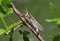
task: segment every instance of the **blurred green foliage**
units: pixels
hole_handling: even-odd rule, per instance
[[[60,35],[58,35],[54,37],[53,40],[54,41],[60,41]]]
[[[27,36],[31,33],[30,32],[26,30],[20,31],[22,30],[19,30],[20,34],[23,34],[23,40],[25,41],[29,41],[29,37]]]
[[[55,6],[50,2],[50,7],[54,15],[54,18],[52,19],[46,19],[47,22],[55,22],[60,29],[60,17],[59,17]],[[54,37],[53,40],[54,41],[60,41],[60,36],[58,35]]]
[[[59,7],[58,5],[60,5],[59,3],[60,3],[60,0],[13,0],[14,3],[19,10],[23,10],[24,11],[25,8],[29,9],[31,13],[36,18],[36,20],[43,25],[44,28],[45,28],[45,31],[43,31],[43,32],[39,31],[42,36],[44,38],[45,41],[60,41],[59,38],[60,38],[60,36],[59,35],[60,35],[60,29],[56,27],[56,25],[53,22],[55,22],[58,25],[58,27],[60,27],[60,18],[58,16],[57,10],[56,7],[54,6],[54,4],[52,4],[52,3],[55,3],[57,7],[58,6]],[[13,29],[15,26],[22,22],[20,20],[18,20],[18,17],[13,12],[12,8],[11,8],[10,3],[12,2],[12,0],[0,0],[0,22],[2,22],[2,23],[0,23],[0,26],[1,28],[5,28],[5,29],[0,29],[0,34],[1,36],[0,36],[0,41],[29,41],[30,40],[30,41],[38,41],[38,39],[33,35],[32,32],[27,32],[27,31],[30,31],[24,26],[24,28],[23,29],[26,29],[27,31],[23,31],[23,30],[19,31],[17,30],[17,31],[15,31],[14,33],[9,36],[9,35],[3,35],[5,32],[8,32],[9,30]],[[52,19],[52,13],[50,13],[50,9],[52,10],[53,13],[54,14],[53,17],[55,17]],[[46,20],[47,22],[45,22],[45,20],[46,18],[49,18]],[[52,23],[49,24],[47,22],[52,22]],[[9,25],[9,23],[12,23]],[[52,3],[50,1],[52,1]],[[51,8],[49,9],[49,7]],[[11,20],[12,18],[13,20]],[[2,23],[4,24],[2,25]],[[7,28],[5,28],[6,26]],[[13,21],[13,22],[10,22]],[[7,1],[9,1],[7,2]],[[49,5],[50,4],[50,6]],[[59,11],[59,9],[58,10]],[[8,17],[8,16],[10,16]],[[8,19],[10,19],[8,20]],[[6,29],[8,29],[6,30]],[[10,36],[12,36],[10,37]],[[50,2],[50,3],[49,2]],[[49,4],[48,4],[49,3]],[[24,9],[23,8],[24,8]],[[10,18],[9,18],[10,17]],[[51,19],[50,18],[51,18]],[[11,21],[10,20],[11,20]],[[17,20],[18,20],[18,21]],[[9,25],[9,26],[8,26]],[[7,31],[8,30],[8,31]],[[31,33],[31,34],[30,33]],[[25,35],[26,34],[26,35]],[[58,34],[59,34],[59,35]],[[28,36],[27,36],[28,35]],[[22,38],[23,37],[23,38]],[[9,40],[10,39],[10,40]]]
[[[58,13],[55,6],[50,2],[50,7],[54,15],[54,19],[46,19],[47,22],[57,22],[55,23],[59,26],[60,24],[60,16],[59,18]],[[60,28],[60,27],[59,27],[59,28]]]
[[[10,25],[11,26],[8,26],[4,18],[5,17],[8,15],[13,13],[13,10],[10,4],[12,1],[13,0],[4,0],[6,1],[2,0],[0,2],[0,18],[3,23],[5,27],[5,30],[3,29],[0,30],[1,31],[0,35],[5,33],[6,31],[8,34],[9,31],[19,24],[23,22],[21,21],[19,21]],[[7,20],[8,20],[8,19],[7,18]]]

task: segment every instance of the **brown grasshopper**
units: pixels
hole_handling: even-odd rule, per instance
[[[44,28],[41,26],[31,14],[30,15],[27,9],[26,8],[26,12],[25,16],[26,20],[30,23],[30,26],[31,24],[33,28],[37,33],[40,29],[42,32]]]

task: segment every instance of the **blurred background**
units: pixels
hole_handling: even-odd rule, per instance
[[[44,20],[47,19],[54,18],[53,15],[53,14],[49,6],[49,2],[51,2],[56,6],[58,13],[58,15],[60,15],[59,13],[60,13],[59,9],[60,11],[60,0],[13,0],[13,2],[17,8],[18,9],[23,13],[25,9],[26,8],[27,8],[35,19],[43,26],[44,30],[43,31],[39,31],[39,32],[45,41],[57,41],[53,39],[56,39],[54,38],[55,36],[60,35],[60,30],[56,24],[57,23],[52,22],[54,23],[49,23]],[[5,19],[8,24],[9,25],[13,23],[18,21],[19,20],[20,20],[16,14],[15,13],[6,17],[5,18]],[[24,41],[22,36],[24,35],[20,35],[20,34],[17,29],[13,34],[13,41]],[[39,41],[29,29],[25,26],[24,26],[21,28],[20,29],[29,31],[30,32],[29,36],[28,36],[30,41]],[[3,35],[1,36],[0,37],[0,41],[9,41],[9,37],[11,36],[7,35]],[[0,20],[1,25],[0,23],[0,27],[4,28],[4,27],[1,21]],[[60,36],[58,36],[58,37],[59,37]]]

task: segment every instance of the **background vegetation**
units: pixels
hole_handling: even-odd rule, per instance
[[[57,15],[59,16],[60,14],[59,10],[60,11],[59,7],[60,9],[59,4],[60,6],[59,2],[60,4],[60,0],[13,0],[13,2],[18,9],[23,13],[24,9],[27,8],[36,19],[44,28],[44,31],[39,31],[39,32],[44,39],[46,41],[60,41],[60,32],[59,23],[60,25],[59,21],[57,22],[58,21],[54,21],[50,23],[48,21],[50,21],[52,19],[59,19],[59,17],[58,18],[54,17],[55,13],[52,13],[55,11],[52,12],[51,8],[50,7],[49,2],[53,3],[56,8],[58,12]],[[12,24],[17,23],[15,22],[22,23],[17,21],[21,21],[20,20],[16,14],[14,13],[11,14],[5,17],[4,18],[8,25],[9,26]],[[18,31],[19,29],[17,30],[13,33],[12,40],[15,41],[24,41],[24,37],[23,39],[24,35],[23,36],[24,33],[22,34],[18,32],[20,31]],[[29,41],[38,41],[38,40],[31,31],[27,28],[26,28],[25,24],[24,26],[20,28],[20,30],[24,31],[22,32],[26,31],[24,30],[29,31],[28,34],[30,31],[30,35],[29,33],[27,37],[29,38]],[[4,35],[4,34],[0,36],[0,41],[10,41],[10,36],[12,35]],[[1,20],[0,18],[0,28],[3,29],[5,29],[5,27],[2,21]],[[50,19],[47,21],[44,19]],[[8,12],[10,13],[9,10]],[[1,1],[2,0],[0,0],[0,1]],[[0,8],[0,10],[1,10],[1,9]],[[11,12],[12,12],[12,11],[11,10]],[[5,30],[3,30],[3,31],[4,31]]]

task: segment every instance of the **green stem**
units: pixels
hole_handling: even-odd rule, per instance
[[[54,18],[59,18],[57,10],[55,6],[53,6],[55,5],[50,2],[49,5],[50,3],[50,7],[54,15]]]
[[[1,19],[6,29],[8,27],[6,22],[2,16]]]

